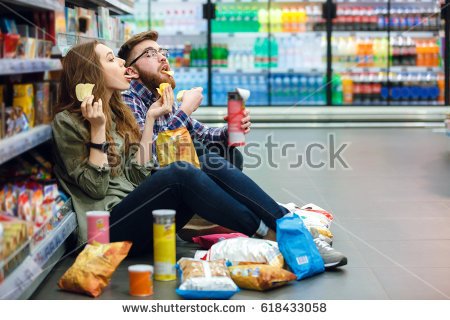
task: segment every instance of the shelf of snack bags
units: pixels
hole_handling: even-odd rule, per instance
[[[46,237],[33,249],[23,258],[23,262],[6,277],[2,283],[0,281],[0,299],[26,299],[30,297],[35,290],[63,255],[65,250],[64,244],[69,235],[77,228],[76,216],[74,212],[67,208],[68,211],[56,227],[48,233]],[[69,207],[71,203],[67,203],[66,206]]]
[[[21,297],[28,298],[39,284],[33,282],[39,277],[43,279],[42,272],[49,272],[51,268],[49,261],[57,262],[65,250],[60,248],[67,238],[77,226],[75,215],[72,209],[71,201],[59,192],[56,184],[40,185],[35,182],[6,184],[1,190],[0,197],[3,213],[0,214],[0,299],[12,298],[16,299]],[[32,284],[34,283],[34,289],[23,295]]]
[[[7,138],[0,140],[0,165],[37,146],[49,140],[52,134],[50,125],[39,125],[39,126],[32,128],[27,131],[22,132]]]

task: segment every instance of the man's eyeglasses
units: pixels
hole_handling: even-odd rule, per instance
[[[153,58],[157,56],[158,52],[159,53],[165,57],[168,58],[169,56],[169,50],[167,49],[159,48],[161,49],[157,50],[153,48],[147,48],[146,50],[139,55],[133,60],[129,63],[128,67],[132,66],[135,62],[143,56],[145,55],[149,58]]]

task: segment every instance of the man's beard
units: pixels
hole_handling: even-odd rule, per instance
[[[158,73],[159,74],[147,74],[144,72],[139,72],[139,78],[142,83],[154,94],[157,95],[156,87],[157,88],[159,88],[160,84],[165,82],[170,84],[173,89],[175,89],[176,85],[174,78],[169,76],[165,77]]]

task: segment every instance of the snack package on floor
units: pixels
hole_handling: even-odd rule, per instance
[[[287,208],[292,214],[296,214],[302,218],[304,223],[308,230],[312,227],[318,230],[320,234],[331,239],[333,236],[330,230],[331,223],[334,218],[332,214],[321,208],[311,203],[304,206],[300,207],[293,203],[281,204],[280,202],[279,204]]]
[[[176,291],[179,295],[186,299],[228,299],[240,290],[232,280],[224,260],[210,261],[206,261],[188,258],[183,258],[178,261],[177,266],[180,272],[181,284],[179,288]]]
[[[229,269],[232,279],[240,288],[253,290],[264,291],[285,285],[291,281],[296,280],[296,275],[291,272],[281,268],[262,264],[255,264],[253,265],[246,265],[230,266]]]
[[[97,297],[102,293],[104,288],[108,285],[113,274],[121,262],[127,256],[132,244],[131,242],[114,242],[116,243],[105,244],[95,243],[91,245],[88,244],[79,255],[74,263],[64,274],[61,278],[58,283],[59,288],[68,291],[86,294],[93,297]]]
[[[214,260],[225,259],[235,264],[246,262],[264,264],[268,264],[273,266],[282,268],[284,264],[284,260],[276,242],[268,240],[249,238],[236,238],[224,240],[213,245],[208,252],[206,259],[209,260]]]
[[[304,224],[303,219],[297,215],[285,216],[277,220],[277,241],[281,252],[291,270],[297,275],[297,280],[312,276],[318,273],[324,272],[324,262],[309,231]]]
[[[159,166],[164,167],[176,161],[184,161],[190,163],[200,169],[200,163],[189,132],[185,126],[177,129],[164,131],[159,133],[156,142],[156,147]]]
[[[191,238],[193,242],[199,244],[202,248],[206,249],[210,249],[212,245],[219,242],[227,239],[238,238],[248,238],[248,236],[244,234],[240,233],[230,233],[228,234],[214,234],[195,237]]]

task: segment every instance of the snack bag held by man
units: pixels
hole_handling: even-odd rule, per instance
[[[176,161],[184,161],[190,163],[200,169],[200,163],[189,132],[186,127],[182,127],[172,130],[163,131],[159,133],[156,142],[156,147],[158,160],[161,167],[164,167]]]

